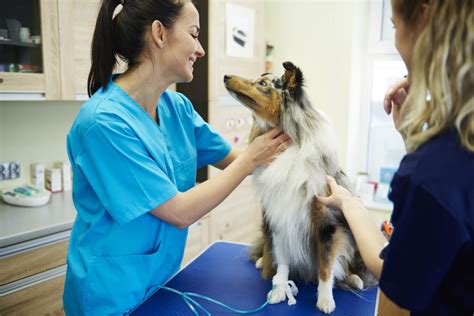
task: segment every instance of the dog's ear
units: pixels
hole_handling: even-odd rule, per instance
[[[292,63],[288,61],[283,63],[283,67],[285,68],[285,72],[282,77],[283,81],[283,88],[289,90],[295,96],[297,96],[301,93],[303,85],[303,75],[300,69]]]

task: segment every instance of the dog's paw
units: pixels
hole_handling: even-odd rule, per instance
[[[353,275],[348,276],[347,280],[347,284],[355,289],[361,290],[364,286],[364,283],[362,279],[356,274],[351,274]]]
[[[286,300],[286,292],[285,290],[286,284],[283,284],[279,285],[274,285],[272,289],[268,294],[267,296],[267,300],[269,304],[276,304]]]
[[[298,289],[293,281],[290,280],[285,283],[281,284],[274,284],[272,289],[267,296],[267,300],[269,304],[275,304],[284,301],[288,297],[288,305],[293,305],[297,303],[294,297],[298,294]]]
[[[323,312],[328,314],[334,311],[336,307],[335,304],[333,297],[318,296],[317,304],[316,305],[319,310]]]
[[[257,269],[261,269],[262,267],[263,261],[263,257],[261,257],[255,262],[255,266]]]

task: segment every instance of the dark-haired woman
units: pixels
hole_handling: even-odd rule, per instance
[[[129,0],[123,1],[103,0],[95,29],[92,46],[92,65],[88,82],[90,98],[82,107],[67,136],[67,149],[74,173],[73,186],[73,199],[78,213],[72,231],[67,261],[68,265],[63,298],[66,313],[72,315],[94,314],[99,315],[122,314],[134,308],[177,271],[182,259],[188,227],[223,201],[238,184],[258,166],[269,162],[287,145],[288,137],[275,129],[256,140],[240,155],[195,112],[189,100],[181,94],[165,90],[170,84],[190,81],[193,77],[193,64],[205,53],[199,42],[199,15],[192,2],[171,0]],[[224,170],[217,176],[195,187],[196,169],[210,163]],[[129,68],[121,75],[112,75],[117,56],[127,62]]]

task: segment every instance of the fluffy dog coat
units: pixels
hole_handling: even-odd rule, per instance
[[[332,312],[336,308],[332,292],[334,280],[342,286],[359,289],[375,282],[364,266],[347,223],[341,211],[326,208],[316,200],[315,194],[327,195],[326,175],[332,175],[339,184],[349,188],[348,178],[339,168],[333,131],[331,126],[322,114],[313,108],[303,88],[303,76],[301,70],[290,62],[283,63],[286,73],[280,78],[267,73],[254,81],[235,76],[226,75],[223,80],[229,93],[252,111],[255,119],[250,136],[250,140],[278,125],[291,139],[293,143],[268,166],[259,168],[254,173],[254,181],[263,206],[264,217],[261,238],[254,247],[252,257],[264,278],[272,277],[273,289],[268,294],[269,303],[277,303],[287,299],[290,305],[296,302],[293,296],[297,294],[297,287],[287,278],[295,277],[301,280],[318,284],[317,308],[326,313]]]

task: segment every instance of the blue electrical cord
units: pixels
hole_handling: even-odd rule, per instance
[[[169,291],[176,294],[181,295],[183,299],[188,306],[191,311],[197,316],[199,316],[199,312],[195,309],[197,308],[207,315],[207,316],[211,316],[211,313],[205,309],[202,305],[197,302],[191,297],[199,298],[203,299],[218,305],[231,311],[240,314],[252,314],[260,311],[268,305],[268,301],[267,301],[259,307],[255,309],[251,310],[241,310],[233,308],[221,302],[206,296],[195,293],[187,292],[182,292],[165,286],[161,286],[158,288]]]

